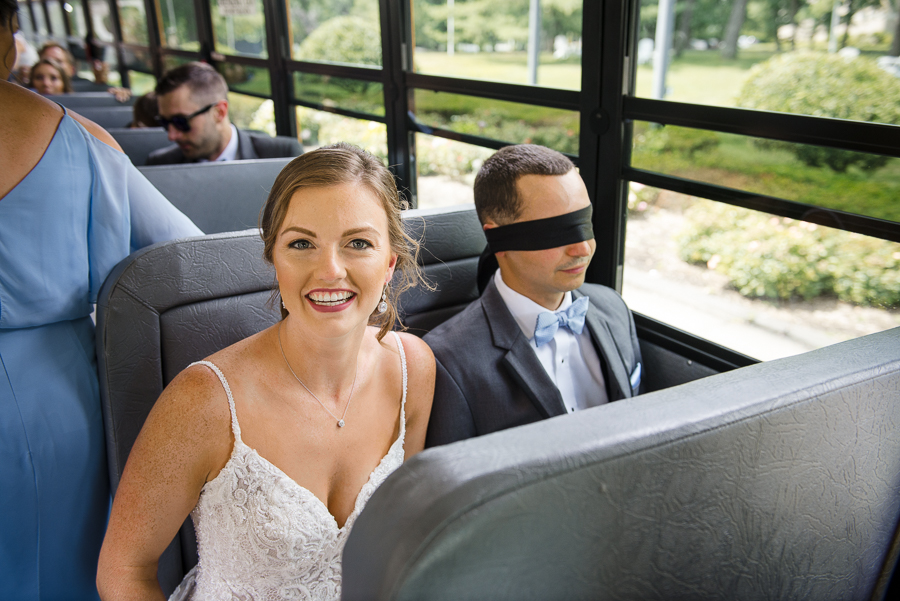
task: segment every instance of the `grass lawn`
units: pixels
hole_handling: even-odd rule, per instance
[[[426,74],[523,84],[527,84],[527,55],[523,52],[501,53],[462,53],[458,52],[451,56],[443,52],[435,52],[416,49],[414,56],[415,72]],[[541,54],[538,70],[538,86],[575,90],[580,90],[581,80],[581,69],[580,60],[567,60],[559,61],[553,58],[551,54]]]
[[[683,152],[670,152],[650,149],[654,146],[651,137],[642,137],[639,128],[632,159],[635,167],[728,187],[792,200],[803,203],[900,222],[900,205],[895,201],[900,195],[900,159],[892,159],[885,167],[872,171],[863,171],[853,166],[844,173],[835,172],[826,167],[811,167],[798,160],[790,151],[783,149],[762,149],[754,144],[752,138],[727,134],[710,134],[719,140],[716,146],[690,154]],[[670,126],[666,128],[668,135],[677,137],[684,129]]]
[[[775,52],[772,44],[758,44],[751,48],[742,50],[737,60],[727,62],[716,50],[702,51],[690,50],[672,61],[667,80],[668,100],[720,106],[732,106],[751,66],[768,58]],[[506,53],[460,53],[450,56],[443,52],[417,50],[414,57],[415,70],[420,73],[524,84],[527,82],[527,57],[524,52]],[[572,59],[556,60],[549,54],[542,54],[538,74],[538,86],[576,90],[580,89],[581,65]],[[649,97],[652,89],[653,68],[649,65],[642,65],[637,68],[636,85],[637,96]]]
[[[742,50],[737,60],[729,61],[722,58],[721,53],[715,50],[699,51],[693,50],[685,51],[682,57],[673,59],[667,77],[667,90],[666,100],[699,104],[730,107],[735,105],[735,100],[748,76],[750,67],[767,59],[774,54],[774,46],[759,44],[751,48]],[[652,92],[653,69],[652,65],[639,65],[636,75],[636,97],[650,97]]]

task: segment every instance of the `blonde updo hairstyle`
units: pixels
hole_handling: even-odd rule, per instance
[[[419,244],[405,233],[401,219],[401,210],[405,208],[405,201],[401,200],[393,176],[380,160],[366,151],[346,143],[340,143],[320,148],[300,155],[285,166],[276,179],[261,213],[260,226],[264,247],[264,257],[271,265],[277,235],[287,213],[293,195],[298,189],[324,187],[347,183],[362,184],[379,199],[387,215],[390,247],[397,257],[394,274],[387,288],[387,310],[383,313],[373,312],[369,319],[369,325],[380,327],[377,337],[379,341],[391,330],[395,323],[399,324],[398,298],[401,293],[423,281],[417,261]],[[280,302],[282,319],[287,318],[288,312]],[[272,299],[278,302],[279,292],[276,284]]]

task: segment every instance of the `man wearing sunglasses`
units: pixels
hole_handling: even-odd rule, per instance
[[[246,132],[238,129],[230,122],[228,112],[227,85],[223,77],[212,67],[204,63],[192,62],[171,70],[160,80],[155,89],[159,108],[158,124],[167,130],[168,137],[175,145],[152,152],[147,159],[147,165],[179,164],[191,162],[241,160],[265,158],[294,157],[304,151],[298,141],[291,137],[274,137]]]

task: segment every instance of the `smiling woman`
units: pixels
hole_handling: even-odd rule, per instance
[[[283,598],[285,590],[306,590],[310,599],[340,598],[340,557],[350,528],[375,488],[407,458],[423,449],[433,392],[435,368],[433,354],[421,339],[401,333],[385,338],[396,318],[396,281],[403,289],[419,280],[413,242],[403,233],[400,222],[400,199],[391,174],[377,158],[350,145],[336,145],[300,155],[278,175],[264,209],[261,225],[265,257],[275,268],[283,318],[279,323],[188,367],[167,387],[150,414],[127,462],[116,497],[100,561],[98,583],[103,598],[161,594],[155,577],[159,556],[190,512],[194,520],[201,563],[187,575],[172,599],[222,599],[237,593],[250,598]]]

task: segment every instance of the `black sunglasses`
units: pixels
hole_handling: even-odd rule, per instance
[[[191,129],[190,120],[199,115],[210,110],[210,109],[219,103],[215,102],[204,107],[189,115],[174,115],[170,118],[166,118],[158,115],[154,117],[157,124],[167,130],[170,125],[183,132],[189,132]]]

